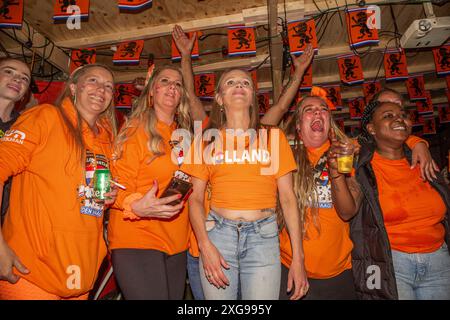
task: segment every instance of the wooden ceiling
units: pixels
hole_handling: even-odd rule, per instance
[[[109,65],[116,73],[116,81],[123,82],[131,81],[138,76],[145,76],[148,55],[153,54],[157,65],[171,63],[171,32],[174,25],[179,23],[186,31],[201,30],[204,37],[199,42],[200,58],[194,61],[194,72],[218,71],[231,67],[253,67],[260,66],[258,70],[258,87],[262,89],[272,89],[271,66],[271,59],[265,60],[269,54],[268,25],[268,3],[275,1],[259,0],[154,0],[152,7],[139,13],[119,13],[116,0],[90,0],[89,20],[81,23],[81,30],[69,30],[65,24],[54,24],[52,19],[54,0],[25,0],[24,18],[25,22],[21,30],[4,29],[0,34],[0,39],[3,46],[9,53],[31,55],[33,51],[38,55],[46,57],[46,61],[62,71],[63,77],[67,76],[70,50],[84,47],[97,48],[97,62]],[[316,19],[316,28],[319,41],[319,51],[313,62],[313,84],[340,83],[336,59],[337,55],[352,52],[348,45],[344,14],[345,4],[352,8],[358,1],[350,0],[325,0],[307,1],[278,0],[278,22],[313,15]],[[395,18],[398,33],[403,34],[413,20],[425,17],[422,4],[417,1],[376,1],[365,0],[366,4],[379,4],[382,9],[382,29],[379,46],[358,48],[361,55],[365,79],[383,78],[382,55],[386,47],[395,47],[397,42],[393,38],[395,27],[392,13]],[[407,50],[408,70],[410,74],[425,73],[425,88],[431,91],[434,104],[447,102],[444,90],[446,86],[445,79],[436,77],[434,62],[431,50]],[[243,24],[256,26],[258,44],[256,56],[231,58],[221,55],[222,47],[227,47],[226,27],[231,24]],[[111,47],[123,41],[143,39],[145,43],[140,64],[135,66],[113,66],[112,61],[112,52]],[[361,86],[343,87],[342,94],[344,99],[363,95]],[[432,6],[437,17],[450,15],[450,2],[442,6]],[[403,81],[388,85],[402,92],[406,92]],[[34,46],[29,49],[21,47],[30,37]],[[286,72],[284,81],[287,81],[288,72]],[[340,11],[332,10],[340,6]]]

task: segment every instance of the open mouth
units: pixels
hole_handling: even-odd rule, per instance
[[[311,127],[312,131],[317,132],[323,132],[324,130],[324,126],[322,120],[318,120],[320,119],[316,120],[311,123]]]

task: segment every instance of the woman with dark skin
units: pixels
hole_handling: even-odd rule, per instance
[[[332,191],[336,209],[341,215],[351,219],[351,235],[354,246],[352,254],[355,285],[358,297],[364,299],[450,299],[450,257],[447,245],[450,238],[448,223],[450,207],[450,193],[441,176],[428,182],[423,181],[419,167],[411,169],[411,151],[405,144],[411,132],[411,122],[402,106],[396,103],[375,101],[369,104],[364,111],[362,121],[361,148],[355,177],[347,178],[337,171],[336,157],[341,151],[342,145],[334,139],[328,157],[330,172],[332,176]]]

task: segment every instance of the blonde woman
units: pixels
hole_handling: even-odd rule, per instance
[[[267,149],[258,148],[256,152],[267,152],[268,162],[255,158],[249,160],[244,157],[245,151],[236,146],[241,140],[237,136],[260,129],[254,86],[251,76],[245,71],[235,69],[224,72],[218,82],[214,106],[210,118],[209,133],[215,135],[214,145],[207,144],[205,150],[212,151],[199,163],[184,164],[182,170],[191,175],[194,190],[189,200],[190,212],[190,220],[197,239],[200,253],[200,277],[205,299],[235,299],[239,296],[243,299],[278,299],[280,280],[280,270],[278,228],[275,210],[278,193],[284,213],[284,217],[292,239],[293,258],[287,282],[289,287],[295,288],[292,299],[298,299],[308,291],[308,285],[304,268],[300,225],[295,196],[292,187],[292,172],[297,169],[288,143],[283,133],[277,128],[269,129]],[[204,200],[207,182],[211,183],[211,197],[209,215],[205,215]],[[254,143],[262,141],[266,137],[259,135],[247,138],[244,144],[246,150]],[[270,172],[264,172],[265,166],[269,163],[277,168]],[[192,147],[192,154],[197,154]],[[225,150],[219,146],[227,146]]]
[[[182,160],[181,142],[170,140],[175,129],[190,129],[189,109],[186,101],[184,87],[180,70],[171,66],[165,66],[155,70],[136,103],[133,111],[118,135],[115,151],[116,160],[113,167],[115,176],[127,190],[120,190],[116,205],[111,211],[108,233],[110,249],[112,250],[112,261],[116,279],[125,299],[182,299],[184,294],[186,271],[186,255],[190,229],[187,208],[184,203],[170,205],[171,201],[178,200],[178,195],[160,198],[161,194],[177,171],[181,163],[172,160],[172,153],[175,159]]]
[[[81,67],[72,73],[58,102],[54,105],[44,104],[30,109],[23,113],[9,131],[5,133],[0,144],[0,177],[2,182],[13,175],[9,210],[0,237],[0,299],[38,299],[43,300],[86,299],[95,282],[98,270],[106,254],[106,247],[103,237],[103,214],[105,209],[115,201],[116,190],[106,195],[110,200],[102,201],[94,197],[92,177],[97,169],[108,169],[112,151],[112,143],[115,133],[115,123],[113,99],[114,84],[112,72],[105,66],[94,64]]]

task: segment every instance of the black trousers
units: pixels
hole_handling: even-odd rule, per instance
[[[333,278],[325,279],[315,279],[307,278],[310,286],[308,292],[302,300],[355,300],[357,299],[354,286],[352,270],[346,270]],[[280,300],[288,300],[294,290],[289,295],[287,292],[288,268],[282,265],[280,296]]]
[[[184,296],[186,280],[186,268],[187,260],[186,251],[175,255],[170,255],[156,250],[138,249],[114,249],[112,252],[112,262],[115,277],[123,295],[126,300],[181,300]]]

